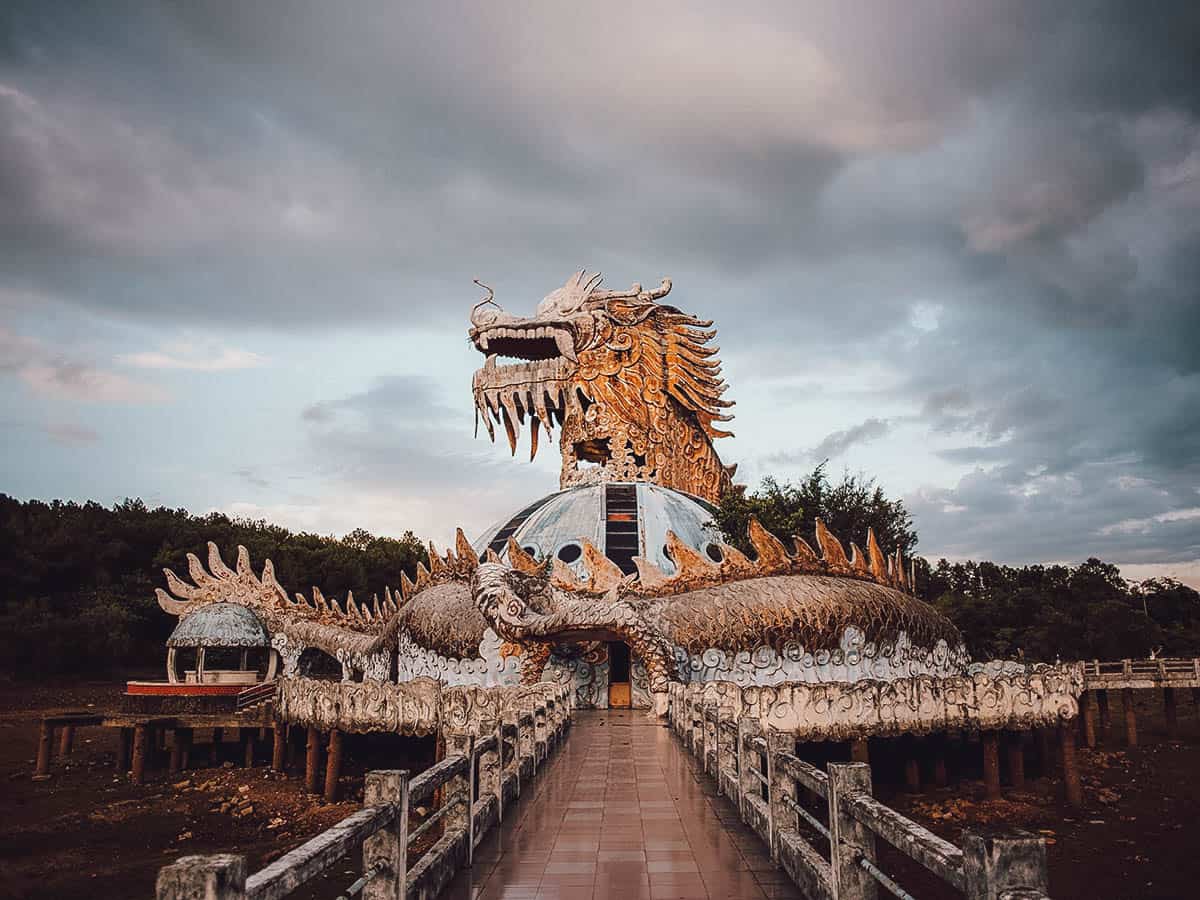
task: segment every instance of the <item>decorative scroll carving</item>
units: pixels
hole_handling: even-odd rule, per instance
[[[716,700],[735,716],[748,715],[774,728],[794,734],[801,741],[846,740],[905,734],[925,734],[950,730],[1023,730],[1067,721],[1078,715],[1078,698],[1084,687],[1082,663],[1033,668],[1020,674],[903,677],[888,681],[870,680],[810,684],[790,682],[767,686],[738,686],[728,682],[693,683],[675,689],[684,703]]]

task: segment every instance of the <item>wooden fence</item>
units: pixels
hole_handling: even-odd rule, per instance
[[[462,865],[471,865],[476,847],[489,830],[502,822],[505,805],[519,796],[522,783],[531,779],[564,737],[572,714],[572,697],[565,687],[554,696],[535,704],[534,709],[506,711],[489,735],[448,737],[448,755],[414,779],[404,770],[370,771],[366,777],[363,808],[257,872],[247,876],[245,856],[229,854],[184,857],[158,871],[156,900],[274,900],[285,897],[362,845],[362,876],[344,891],[343,898],[361,893],[366,900],[425,900],[436,897]],[[407,851],[411,842],[440,823],[441,838],[410,868]],[[409,806],[433,801],[441,793],[440,806],[416,828],[409,830]]]
[[[743,820],[764,840],[773,856],[807,897],[843,900],[874,900],[880,884],[896,896],[911,900],[911,896],[876,864],[876,839],[882,839],[973,900],[1035,900],[1048,897],[1045,839],[1019,830],[966,832],[962,847],[955,846],[872,797],[871,768],[866,763],[830,763],[824,771],[796,757],[793,735],[762,726],[758,719],[744,716],[734,720],[714,702],[688,704],[681,685],[672,685],[670,718],[673,730],[738,809]]]

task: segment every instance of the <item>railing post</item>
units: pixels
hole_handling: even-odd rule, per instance
[[[373,806],[388,803],[395,805],[396,817],[391,825],[366,839],[363,844],[363,872],[367,871],[380,862],[387,867],[366,883],[363,893],[364,900],[407,900],[407,864],[409,787],[409,772],[405,770],[375,770],[367,773],[364,786],[364,806]]]
[[[467,758],[469,763],[468,768],[466,787],[467,801],[467,830],[468,834],[467,855],[467,867],[473,866],[473,858],[475,846],[475,813],[477,757],[475,749],[475,736],[471,734],[468,738]]]
[[[494,731],[496,742],[496,749],[494,755],[494,763],[491,776],[492,785],[495,793],[497,804],[497,823],[501,823],[503,819],[504,803],[504,782],[505,778],[504,759],[504,744],[502,720],[497,720]]]
[[[797,829],[798,824],[796,815],[782,798],[786,795],[795,801],[795,783],[781,773],[777,758],[781,754],[795,752],[795,740],[792,734],[769,727],[766,732],[767,748],[768,818],[769,850],[772,858],[778,861],[778,834],[781,828]]]
[[[519,709],[509,708],[502,713],[502,720],[505,725],[511,725],[513,732],[513,768],[515,779],[515,793],[519,798],[521,791],[521,762],[522,758],[520,714]]]
[[[738,755],[738,794],[736,801],[742,820],[746,822],[747,814],[747,805],[746,798],[754,791],[760,789],[760,784],[755,778],[751,770],[748,757],[753,751],[748,751],[745,746],[748,740],[761,732],[761,726],[758,720],[748,716],[741,716],[738,721],[738,733],[737,737]]]
[[[876,882],[858,863],[860,857],[873,863],[875,859],[875,838],[873,832],[850,815],[845,799],[846,795],[857,792],[872,795],[871,766],[861,763],[829,763],[828,768],[828,816],[830,835],[833,896],[836,900],[876,900],[878,893]]]
[[[246,862],[244,855],[219,854],[209,856],[184,856],[171,865],[160,868],[156,879],[156,900],[245,900]]]
[[[999,900],[1003,895],[1021,890],[1045,894],[1048,889],[1046,854],[1044,839],[1018,829],[990,832],[964,831],[962,847],[963,853],[964,894],[967,900]]]

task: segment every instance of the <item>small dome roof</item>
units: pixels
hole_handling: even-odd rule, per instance
[[[167,647],[269,647],[270,639],[266,629],[257,616],[246,607],[238,604],[221,602],[208,605],[183,617],[167,640]]]
[[[609,482],[580,486],[550,494],[490,528],[474,542],[474,549],[481,554],[489,547],[507,561],[507,540],[511,535],[518,545],[537,558],[556,557],[586,578],[578,541],[584,537],[627,573],[636,571],[632,559],[637,554],[650,560],[669,575],[675,568],[666,551],[666,532],[671,529],[684,543],[719,560],[718,544],[722,536],[713,522],[715,509],[705,501],[688,494],[649,483]]]

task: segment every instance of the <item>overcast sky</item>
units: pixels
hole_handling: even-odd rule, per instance
[[[471,534],[557,486],[555,453],[531,465],[472,435],[471,375],[480,360],[464,339],[479,276],[511,312],[526,312],[577,268],[600,269],[612,288],[673,278],[672,303],[717,322],[736,420],[718,449],[750,485],[766,473],[796,479],[818,462],[871,474],[914,513],[922,554],[1018,563],[1106,558],[1134,578],[1166,573],[1200,582],[1200,3],[1019,0],[635,4],[281,3],[7,3],[0,20],[0,490],[25,498],[123,499],[250,515],[324,533],[413,531],[444,541],[460,523]]]

